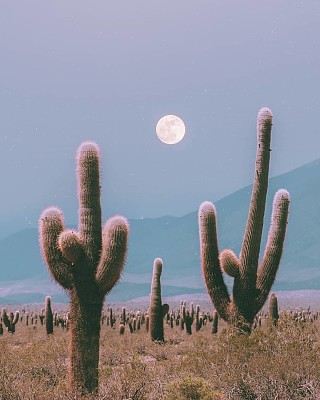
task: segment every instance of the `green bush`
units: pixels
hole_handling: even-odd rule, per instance
[[[165,386],[165,400],[222,400],[223,398],[221,392],[214,390],[203,378],[190,376],[186,376],[180,380],[173,381],[173,382]]]

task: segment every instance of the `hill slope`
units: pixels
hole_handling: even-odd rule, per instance
[[[160,257],[164,260],[163,279],[163,290],[167,296],[181,293],[204,292],[204,288],[199,265],[199,247],[197,211],[181,217],[164,217],[152,219],[130,220],[131,228],[128,257],[122,281],[109,296],[124,300],[149,294],[152,266],[155,257]],[[269,185],[262,250],[267,236],[274,193],[280,188],[285,188],[291,193],[291,208],[284,252],[275,288],[279,290],[320,289],[320,174],[320,159],[289,172],[271,179]],[[37,294],[50,292],[49,276],[40,256],[37,231],[33,228],[19,232],[0,241],[0,301],[5,302],[7,298],[19,300],[19,293],[31,301]],[[216,202],[218,218],[219,242],[220,249],[232,248],[237,254],[240,250],[251,194],[251,186],[248,186]],[[32,286],[32,295],[26,296],[22,289]],[[37,286],[31,282],[38,282]]]

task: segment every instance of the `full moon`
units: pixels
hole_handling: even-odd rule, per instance
[[[156,126],[156,133],[158,137],[163,143],[170,144],[175,144],[181,141],[185,134],[185,126],[182,120],[178,117],[174,115],[166,115],[159,120]]]

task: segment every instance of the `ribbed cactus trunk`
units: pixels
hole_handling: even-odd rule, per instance
[[[71,307],[70,311],[71,319],[71,334],[72,338],[71,343],[71,373],[70,377],[71,381],[71,387],[76,388],[80,382],[85,383],[85,391],[91,393],[97,389],[98,385],[99,346],[100,334],[100,319],[103,305],[103,301],[100,297],[96,302],[89,303],[79,302],[77,297],[71,299]]]
[[[43,257],[53,278],[69,293],[70,299],[71,334],[70,371],[70,384],[72,392],[85,394],[98,392],[98,375],[100,322],[104,297],[109,292],[119,279],[125,260],[129,227],[126,219],[120,216],[116,216],[109,219],[101,231],[100,182],[99,164],[100,160],[99,151],[96,144],[89,142],[85,142],[78,149],[77,164],[79,207],[79,221],[78,232],[65,229],[62,212],[58,208],[51,207],[44,211],[39,221],[40,243]]]
[[[163,261],[159,258],[155,258],[153,266],[153,273],[151,289],[150,301],[149,314],[150,312],[149,328],[152,341],[157,341],[164,342],[164,332],[163,321],[164,315],[170,310],[167,304],[162,305],[161,292],[161,284],[160,279],[162,271]]]
[[[275,279],[282,253],[287,223],[290,199],[288,191],[281,189],[275,194],[271,222],[268,239],[264,255],[259,266],[259,256],[268,183],[270,152],[272,117],[271,111],[263,107],[259,112],[257,122],[257,138],[258,142],[253,187],[249,212],[242,246],[239,258],[230,250],[224,250],[220,255],[218,245],[215,207],[212,203],[206,202],[202,203],[199,210],[199,222],[201,261],[203,274],[209,294],[221,318],[245,332],[250,332],[254,318],[265,302]],[[222,275],[221,269],[234,278],[233,297],[230,297]]]

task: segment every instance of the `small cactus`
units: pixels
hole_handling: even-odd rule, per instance
[[[162,305],[161,294],[161,288],[160,277],[162,272],[162,268],[163,264],[162,259],[156,258],[153,265],[153,273],[151,289],[150,302],[150,306],[149,310],[150,314],[150,332],[152,341],[164,342],[164,334],[163,319],[166,314],[169,310],[169,306],[166,304]]]
[[[174,316],[171,312],[170,317],[170,328],[173,329],[174,325]]]
[[[9,313],[9,317],[5,309],[3,309],[2,312],[2,319],[4,324],[7,329],[8,333],[14,334],[15,332],[15,326],[19,320],[19,311],[14,312],[16,313],[11,312]]]
[[[185,320],[184,321],[185,308],[183,300],[181,300],[180,303],[180,329],[183,330],[184,330]]]
[[[193,321],[194,319],[195,312],[194,308],[194,304],[192,301],[190,304],[190,315],[192,319]]]
[[[145,318],[145,323],[146,327],[145,325],[146,332],[149,332],[150,322],[150,318],[148,314],[147,314]]]
[[[277,326],[279,318],[278,302],[275,293],[274,293],[270,296],[269,305],[269,316],[270,322],[273,326]]]
[[[115,324],[115,320],[113,315],[113,311],[111,307],[109,310],[109,320],[111,328],[113,328],[114,324]]]
[[[122,335],[124,334],[125,330],[125,325],[122,323],[120,323],[119,326],[119,334]]]
[[[39,315],[40,322],[43,327],[45,316],[45,309],[41,309],[41,313]]]
[[[212,334],[216,334],[218,331],[218,314],[216,310],[214,310],[213,315],[212,332],[211,330]]]
[[[193,319],[191,315],[189,310],[188,309],[185,313],[184,318],[186,330],[186,333],[190,335],[192,334],[192,327]]]
[[[140,330],[141,326],[141,317],[142,316],[138,315],[137,320],[137,330]]]
[[[49,334],[53,334],[53,315],[51,305],[51,298],[50,296],[46,296],[45,301],[45,320],[46,332],[49,336]]]
[[[196,331],[199,331],[201,327],[200,314],[200,305],[197,305],[196,308]]]
[[[132,323],[133,321],[133,331],[136,332],[137,328],[137,321],[136,317],[134,317]]]
[[[126,308],[124,307],[122,307],[121,315],[120,320],[120,324],[126,325],[124,324],[126,324]]]

